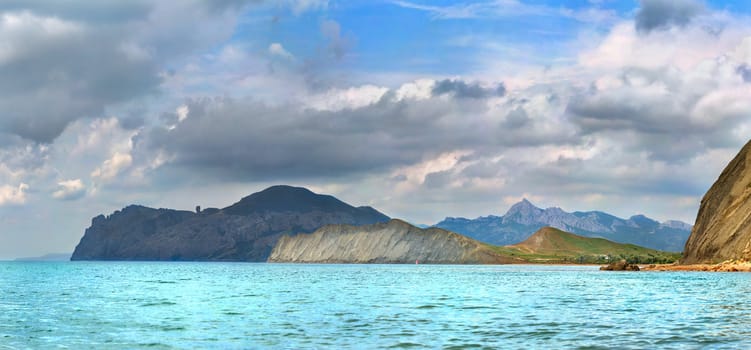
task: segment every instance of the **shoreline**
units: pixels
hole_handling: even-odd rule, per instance
[[[747,261],[736,261],[730,260],[716,264],[692,264],[688,265],[668,264],[663,264],[640,266],[642,271],[675,271],[698,272],[751,272],[751,262]]]

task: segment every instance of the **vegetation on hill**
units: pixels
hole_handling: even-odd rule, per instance
[[[584,237],[549,227],[544,227],[523,242],[513,245],[492,247],[497,253],[522,259],[531,263],[588,263],[599,264],[606,263],[616,260],[624,260],[632,264],[643,264],[672,263],[680,258],[680,253],[665,252],[641,247],[631,244],[616,243],[605,239]]]

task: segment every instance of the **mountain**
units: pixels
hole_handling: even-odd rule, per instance
[[[13,261],[33,262],[34,261],[45,261],[49,262],[58,261],[68,261],[71,257],[71,253],[51,253],[36,257],[30,257],[18,258]]]
[[[691,225],[678,221],[659,222],[642,215],[637,215],[624,219],[600,211],[576,212],[570,213],[556,207],[544,209],[538,208],[526,199],[515,204],[502,216],[488,216],[472,219],[448,217],[434,226],[463,234],[471,238],[494,245],[506,245],[522,242],[542,227],[549,226],[588,237],[598,237],[621,243],[628,243],[659,250],[680,252],[690,233]]]
[[[496,253],[489,246],[455,233],[437,228],[421,229],[400,220],[393,219],[387,223],[381,223],[363,226],[339,225],[327,225],[308,235],[285,236],[280,239],[269,257],[269,262],[320,263],[412,263],[416,262],[434,264],[496,264],[522,262],[522,260]]]
[[[730,260],[751,260],[751,141],[749,141],[726,167],[716,181],[710,188],[703,198],[697,215],[696,224],[685,246],[682,264],[714,263]]]
[[[619,244],[604,239],[582,237],[550,227],[542,228],[522,243],[508,246],[494,246],[482,243],[462,235],[438,228],[421,229],[398,219],[393,219],[387,223],[360,226],[340,225],[327,225],[308,235],[284,236],[278,241],[269,258],[269,262],[317,263],[412,263],[416,261],[426,264],[497,264],[520,263],[604,263],[614,260],[626,259],[634,263],[658,263],[673,262],[679,258],[680,254],[663,252],[627,244]]]
[[[71,260],[170,260],[265,261],[279,238],[285,234],[309,233],[327,224],[344,224],[361,225],[388,221],[389,217],[370,207],[354,207],[331,196],[316,194],[304,188],[285,186],[274,186],[243,198],[238,202],[223,209],[211,208],[195,212],[166,209],[156,209],[135,205],[128,206],[106,217],[102,215],[95,217],[73,253]]]
[[[552,262],[559,261],[580,262],[584,263],[589,262],[602,263],[612,260],[626,259],[636,263],[660,263],[673,262],[681,256],[677,253],[670,253],[641,247],[636,245],[616,243],[605,239],[584,237],[550,227],[543,227],[521,243],[497,248],[496,251],[507,255],[521,258],[533,262]]]

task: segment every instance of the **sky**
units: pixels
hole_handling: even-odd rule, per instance
[[[566,210],[601,210],[623,217],[641,213],[658,220],[694,221],[702,196],[751,134],[751,3],[747,1],[655,0],[626,1],[604,0],[555,1],[541,0],[430,1],[424,0],[329,0],[105,1],[7,0],[0,3],[0,259],[72,251],[95,215],[110,213],[130,204],[191,210],[196,207],[224,207],[273,184],[290,184],[333,195],[353,205],[371,205],[390,216],[431,225],[446,217],[501,215],[514,203],[525,197],[540,207],[558,206]]]

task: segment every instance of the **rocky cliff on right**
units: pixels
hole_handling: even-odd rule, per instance
[[[727,166],[716,181],[702,199],[695,225],[685,247],[681,264],[717,263],[727,260],[751,260],[751,140],[741,150]]]

